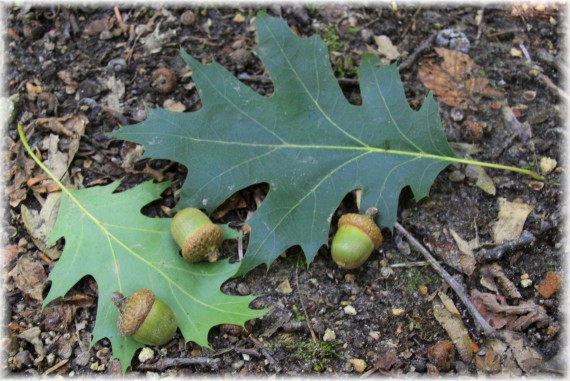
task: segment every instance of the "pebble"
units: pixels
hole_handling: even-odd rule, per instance
[[[154,356],[154,352],[151,348],[147,347],[144,347],[141,351],[138,356],[138,360],[142,363],[143,363],[153,358]]]
[[[540,166],[541,172],[544,174],[548,174],[552,172],[556,167],[558,162],[554,159],[547,157],[542,157],[539,164]]]
[[[236,370],[238,370],[242,368],[244,366],[245,362],[244,360],[238,360],[232,364],[232,368]]]
[[[465,178],[465,174],[462,172],[458,170],[453,170],[449,175],[449,180],[452,182],[462,182]]]
[[[327,342],[331,342],[335,340],[336,339],[336,335],[334,331],[328,328],[327,328],[323,336],[323,341]]]
[[[353,306],[349,305],[348,305],[343,308],[345,314],[353,316],[357,315],[357,312]]]
[[[244,283],[239,283],[237,286],[237,292],[241,295],[249,295],[251,292],[250,288]]]
[[[367,366],[367,365],[365,361],[361,359],[354,358],[350,360],[350,362],[353,366],[356,372],[361,373],[363,373]]]
[[[470,42],[466,35],[462,32],[451,29],[442,29],[438,34],[436,38],[436,45],[440,47],[448,48],[454,50],[467,54],[470,49]]]
[[[402,315],[405,311],[404,309],[398,308],[393,308],[392,311],[391,311],[394,316],[398,316]]]
[[[21,366],[25,365],[28,366],[32,364],[33,360],[31,355],[29,351],[25,349],[25,351],[20,352],[14,356],[14,362],[15,362],[17,366]]]

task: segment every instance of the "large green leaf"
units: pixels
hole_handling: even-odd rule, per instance
[[[426,197],[437,174],[456,158],[441,128],[438,107],[430,94],[419,111],[412,110],[407,103],[396,65],[382,66],[375,55],[363,55],[359,73],[363,106],[351,105],[343,94],[332,72],[325,44],[316,36],[304,40],[293,34],[284,21],[259,13],[256,19],[258,46],[256,51],[272,78],[275,90],[271,97],[264,97],[254,92],[216,63],[205,65],[182,53],[191,69],[203,106],[198,112],[176,113],[161,109],[149,110],[148,118],[142,123],[125,127],[114,133],[115,137],[143,144],[146,148],[145,156],[175,160],[188,167],[189,173],[182,189],[179,206],[203,207],[210,212],[236,191],[253,184],[264,182],[270,184],[270,192],[250,221],[251,235],[248,248],[240,269],[241,275],[261,263],[270,264],[282,251],[294,245],[300,245],[310,263],[320,246],[327,242],[332,214],[347,193],[356,189],[362,189],[362,209],[374,206],[380,210],[378,223],[391,228],[396,219],[399,194],[404,187],[410,186],[417,200]]]
[[[120,336],[116,328],[118,311],[111,301],[112,293],[116,291],[129,295],[140,288],[149,288],[173,309],[177,317],[180,329],[186,341],[193,341],[204,346],[208,345],[207,335],[211,327],[221,324],[243,325],[246,321],[263,315],[267,311],[248,309],[253,297],[229,296],[220,291],[221,284],[235,274],[239,266],[224,260],[216,263],[190,264],[179,257],[179,249],[170,234],[170,219],[146,217],[140,211],[143,206],[160,197],[160,193],[170,184],[146,182],[127,191],[113,194],[120,182],[116,182],[108,185],[72,191],[62,197],[58,218],[49,238],[48,247],[61,237],[65,237],[65,249],[58,263],[49,275],[52,285],[43,305],[63,295],[84,276],[89,275],[94,277],[98,285],[98,301],[96,321],[92,343],[106,337],[110,339],[114,356],[120,360],[124,371],[129,365],[134,352],[142,346],[131,339]]]

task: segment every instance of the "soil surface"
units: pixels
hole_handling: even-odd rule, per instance
[[[466,92],[471,107],[452,106],[439,101],[444,130],[459,155],[544,172],[544,182],[512,172],[487,169],[488,181],[463,165],[451,165],[438,176],[427,199],[416,202],[407,188],[400,197],[398,222],[433,253],[473,299],[472,289],[495,296],[499,310],[482,309],[481,315],[498,331],[496,336],[482,334],[463,302],[414,247],[395,231],[384,230],[384,243],[361,268],[349,271],[338,269],[325,246],[308,267],[299,249],[288,250],[267,270],[259,267],[242,278],[227,281],[222,291],[236,295],[261,295],[251,307],[271,307],[271,312],[242,329],[234,326],[215,327],[209,334],[211,349],[184,342],[179,333],[167,346],[153,348],[149,359],[134,357],[128,375],[154,374],[180,376],[197,374],[252,375],[283,374],[392,375],[421,374],[482,375],[563,374],[560,361],[562,338],[559,279],[566,277],[561,260],[561,181],[563,156],[561,149],[564,91],[559,89],[565,34],[563,6],[413,7],[393,6],[353,7],[338,5],[308,7],[269,6],[262,9],[271,15],[280,16],[301,36],[321,35],[328,46],[337,79],[350,102],[360,103],[356,72],[362,53],[374,52],[383,58],[390,54],[377,37],[385,35],[397,50],[402,79],[410,105],[417,110],[429,91],[419,75],[421,66],[442,64],[434,48],[443,41],[429,37],[448,28],[467,54],[478,67],[471,75],[487,79],[490,96]],[[44,277],[56,265],[58,256],[33,240],[23,222],[22,210],[40,210],[52,188],[25,156],[16,131],[17,122],[24,124],[36,152],[48,157],[48,129],[40,128],[39,118],[60,118],[61,125],[80,114],[88,123],[68,172],[71,183],[81,189],[123,178],[123,190],[148,179],[174,181],[177,190],[187,171],[180,165],[162,160],[138,160],[141,151],[133,144],[111,139],[106,133],[146,119],[145,107],[163,107],[190,112],[200,108],[200,100],[191,75],[180,55],[180,47],[204,63],[215,60],[260,94],[270,95],[274,88],[252,48],[256,46],[254,20],[258,8],[148,6],[109,8],[76,5],[39,8],[24,5],[4,9],[7,38],[5,87],[14,107],[4,135],[7,208],[4,217],[4,323],[2,327],[2,369],[10,375],[60,374],[70,376],[121,375],[108,339],[87,347],[96,317],[97,284],[89,277],[76,284],[66,305],[42,310],[41,299],[50,288]],[[533,207],[527,216],[502,219],[500,224],[519,224],[521,229],[493,261],[476,255],[498,246],[493,232],[503,200]],[[460,312],[454,318],[466,327],[472,354],[469,362],[451,340],[448,324],[436,310],[440,292],[448,296]],[[260,184],[238,192],[239,202],[227,203],[216,219],[222,222],[243,222],[268,190]],[[456,263],[467,250],[460,243],[477,239],[475,262],[469,272]],[[161,202],[147,207],[149,215],[164,215],[160,206],[174,207],[177,193],[170,191]],[[177,77],[172,84],[159,82],[153,75],[162,66]],[[335,216],[357,209],[354,196],[348,195]],[[39,291],[19,278],[15,267],[26,268]],[[66,153],[69,137],[60,132],[59,150]],[[226,256],[236,255],[236,243],[223,244]],[[477,183],[495,186],[494,194],[485,193]],[[504,306],[528,306],[532,308],[517,312]],[[543,291],[546,277],[553,290]],[[533,237],[521,243],[519,236]]]

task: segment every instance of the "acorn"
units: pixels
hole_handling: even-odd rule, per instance
[[[165,344],[173,338],[177,329],[177,320],[172,310],[162,301],[156,298],[153,292],[148,289],[140,289],[127,298],[119,292],[114,292],[112,298],[113,303],[119,308],[119,317],[117,327],[120,335],[131,337],[138,342],[148,345],[157,346]]]
[[[378,212],[375,208],[371,208],[363,215],[352,213],[343,215],[339,220],[338,225],[338,229],[332,241],[331,248],[332,257],[335,263],[340,267],[344,269],[355,269],[362,265],[369,257],[373,250],[378,249],[382,242],[382,237],[380,229],[373,220],[373,216]]]
[[[217,225],[213,224],[209,217],[197,208],[187,208],[178,212],[174,217],[171,223],[171,231],[174,239],[181,248],[183,258],[190,262],[194,263],[206,260],[210,262],[216,261],[218,257],[218,249],[222,243],[224,234],[222,229]]]

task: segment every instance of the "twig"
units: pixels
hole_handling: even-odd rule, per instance
[[[422,5],[420,5],[413,15],[411,20],[406,27],[400,38],[401,39],[403,39],[407,34],[409,30],[415,21],[417,16],[422,9]]]
[[[49,375],[49,374],[65,365],[70,360],[68,359],[63,359],[45,371],[42,375],[43,376]]]
[[[425,247],[418,241],[400,224],[396,221],[395,227],[408,241],[413,246],[418,250],[436,271],[451,287],[470,312],[476,322],[485,334],[492,334],[496,330],[487,323],[473,304],[468,297],[462,285],[459,284],[435,259]]]
[[[546,86],[554,90],[559,96],[567,101],[570,100],[570,96],[562,89],[555,84],[554,83],[549,77],[543,74],[539,74],[538,77]]]
[[[303,299],[303,296],[300,290],[298,278],[298,266],[297,266],[295,274],[295,279],[297,291],[299,294],[299,298],[307,324],[308,327],[310,332],[313,343],[317,343],[317,338],[315,333],[310,322],[310,320],[305,307]]]
[[[412,66],[413,64],[424,51],[430,48],[435,40],[437,33],[432,33],[427,39],[423,41],[417,49],[403,62],[397,66],[400,72],[405,70]]]
[[[171,367],[182,367],[194,365],[198,365],[209,366],[213,371],[218,370],[221,359],[214,359],[203,357],[191,357],[189,358],[162,358],[155,362],[150,364],[146,364],[144,363],[137,366],[137,370],[152,371],[159,371],[161,372]]]
[[[276,373],[281,373],[282,369],[278,363],[271,355],[267,349],[263,346],[261,342],[251,335],[250,338],[254,343],[255,346],[259,349],[261,353],[269,362],[274,369]]]
[[[425,261],[419,261],[415,262],[399,263],[398,263],[390,265],[391,268],[410,267],[420,267],[424,266],[429,265],[429,262]]]
[[[509,251],[520,247],[529,245],[536,240],[535,235],[525,230],[518,239],[506,242],[495,247],[491,249],[481,249],[476,252],[475,255],[477,262],[482,262],[495,261],[501,259],[504,254]]]

